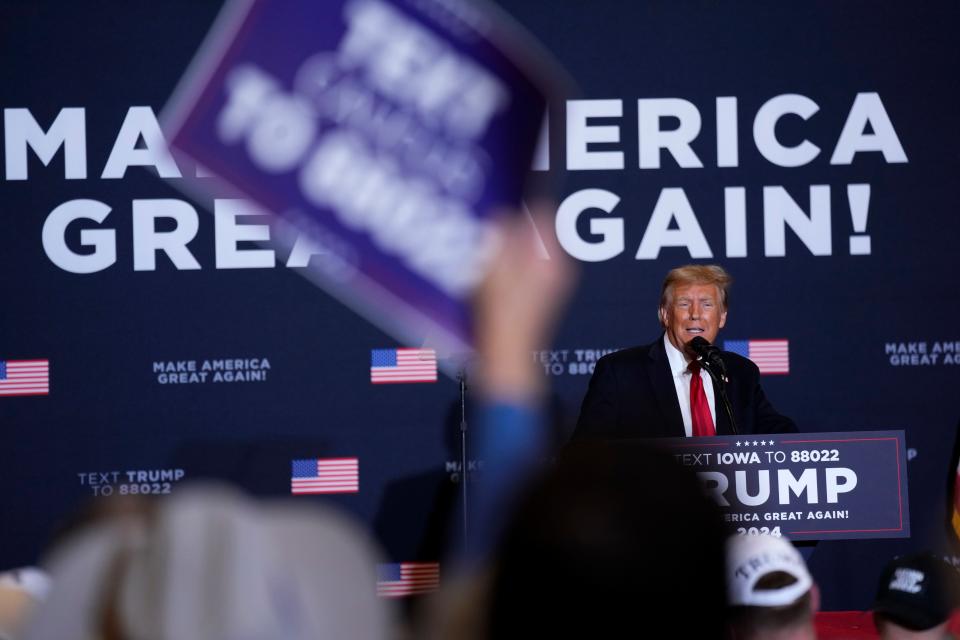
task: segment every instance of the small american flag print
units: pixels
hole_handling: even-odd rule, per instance
[[[359,493],[359,463],[358,458],[327,458],[325,459],[301,459],[292,461],[291,493],[295,495],[308,494]]]
[[[437,360],[435,350],[431,348],[400,348],[398,349],[374,349],[371,353],[371,364],[370,375],[372,384],[414,383],[437,382]]]
[[[49,395],[49,361],[45,359],[38,360],[0,360],[0,396]]]
[[[378,564],[377,594],[382,597],[403,597],[429,593],[439,588],[439,563],[413,562],[405,562],[393,564]]]
[[[751,339],[749,340],[724,340],[724,349],[748,358],[756,364],[761,374],[767,375],[776,374],[789,374],[789,341],[785,339]]]

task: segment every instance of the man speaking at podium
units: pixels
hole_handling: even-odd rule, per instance
[[[793,421],[777,412],[767,399],[760,385],[758,367],[748,359],[730,352],[722,352],[713,345],[719,331],[725,325],[728,311],[728,294],[732,279],[723,268],[715,265],[687,265],[670,270],[663,283],[659,306],[659,318],[665,334],[650,345],[635,347],[606,355],[598,361],[581,408],[573,439],[598,438],[611,439],[781,433],[798,431]],[[736,429],[732,426],[728,412],[733,414]],[[729,404],[723,401],[724,390]]]

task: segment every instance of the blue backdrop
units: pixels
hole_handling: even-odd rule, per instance
[[[960,7],[955,3],[806,2],[766,6],[743,2],[552,2],[520,0],[503,4],[570,72],[580,93],[550,106],[549,135],[538,164],[561,183],[557,231],[564,248],[582,263],[582,283],[554,344],[533,355],[551,380],[565,432],[571,429],[595,359],[604,351],[651,341],[659,335],[655,312],[660,281],[670,267],[693,260],[722,263],[736,279],[728,323],[720,339],[788,339],[789,374],[763,377],[768,396],[806,431],[905,429],[908,448],[912,539],[820,543],[810,561],[828,609],[867,608],[883,560],[910,549],[948,547],[945,512],[958,414],[953,402],[960,371],[960,297],[955,278],[960,220],[956,213],[958,58],[955,33]],[[258,494],[289,495],[292,459],[358,457],[360,492],[301,500],[333,499],[371,524],[395,561],[432,559],[436,547],[427,535],[436,509],[455,493],[457,384],[441,376],[436,383],[376,385],[370,383],[370,350],[401,346],[309,283],[278,251],[274,268],[216,268],[213,202],[186,201],[174,177],[158,175],[150,128],[220,8],[214,2],[32,3],[0,2],[0,99],[5,147],[0,185],[0,360],[49,360],[49,395],[0,397],[1,567],[34,563],[56,523],[86,497],[112,490],[163,492],[188,478],[224,477]],[[198,232],[186,245],[196,264],[151,249],[151,239],[178,226],[163,212],[188,211],[174,200],[197,210]],[[254,359],[260,373],[249,380],[164,384],[166,369],[220,367],[237,358],[245,375]],[[70,269],[70,253],[103,256],[100,268],[82,274]],[[54,211],[63,204],[82,217],[59,229]],[[142,226],[151,209],[160,212],[155,228]]]

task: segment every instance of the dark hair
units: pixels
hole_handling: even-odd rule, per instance
[[[666,624],[674,631],[659,637],[722,638],[724,603],[724,529],[714,505],[705,497],[696,478],[675,464],[672,458],[637,445],[618,445],[590,442],[566,450],[554,468],[533,487],[508,526],[496,556],[487,623],[487,637],[619,637],[625,629],[649,629]],[[690,615],[691,603],[696,603],[696,615]]]

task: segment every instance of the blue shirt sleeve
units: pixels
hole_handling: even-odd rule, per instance
[[[476,423],[478,439],[477,450],[479,460],[483,460],[483,470],[475,482],[465,558],[469,562],[484,560],[493,549],[517,501],[531,479],[540,470],[547,447],[547,441],[542,413],[535,403],[504,402],[494,400],[479,406]]]

